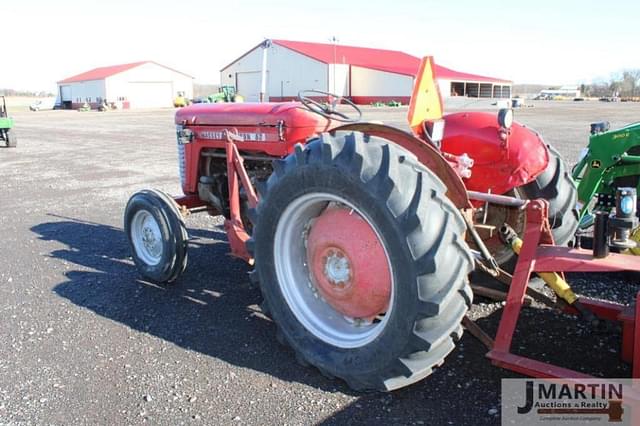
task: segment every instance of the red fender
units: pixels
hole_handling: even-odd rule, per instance
[[[353,131],[359,131],[373,136],[377,136],[391,141],[406,149],[415,155],[419,161],[440,178],[447,189],[446,195],[453,203],[457,207],[461,209],[471,208],[472,206],[466,192],[465,185],[449,162],[445,159],[441,153],[430,144],[420,139],[409,133],[399,129],[381,124],[364,122],[358,123],[348,124],[332,129],[331,132],[344,130]]]
[[[497,121],[497,114],[484,112],[460,112],[444,116],[445,124],[442,151],[456,155],[461,155],[465,153],[474,160],[471,177],[463,180],[468,190],[498,194],[504,194],[512,189],[531,182],[546,169],[549,159],[547,147],[539,134],[523,125],[514,122],[510,130],[501,129]]]

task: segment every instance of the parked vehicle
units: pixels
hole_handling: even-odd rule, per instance
[[[15,134],[13,118],[9,117],[7,108],[6,104],[6,100],[4,96],[0,96],[0,141],[3,141],[6,147],[17,147],[17,138]]]
[[[394,390],[425,378],[451,352],[462,333],[461,323],[474,298],[467,276],[478,261],[493,270],[513,264],[514,254],[499,238],[499,229],[506,226],[522,237],[527,219],[527,199],[548,198],[549,217],[557,244],[570,240],[577,225],[576,188],[561,157],[534,131],[513,121],[513,111],[505,108],[494,114],[476,111],[444,115],[430,58],[423,60],[409,110],[410,133],[386,125],[361,121],[361,110],[348,99],[321,91],[301,91],[298,103],[197,104],[177,110],[176,121],[181,185],[184,195],[175,198],[159,190],[143,190],[131,196],[124,214],[125,231],[137,269],[148,279],[163,283],[175,281],[187,266],[188,234],[183,215],[200,212],[223,216],[231,253],[253,265],[251,279],[259,285],[264,297],[263,309],[276,323],[279,338],[292,347],[301,363],[314,365],[326,375],[341,377],[354,389]]]
[[[594,210],[610,211],[615,204],[615,198],[616,190],[621,187],[631,187],[640,189],[640,123],[630,124],[619,129],[611,130],[609,122],[598,122],[590,124],[590,136],[588,146],[582,150],[578,162],[574,167],[572,173],[574,178],[578,183],[578,202],[581,228],[588,228],[594,223]]]
[[[236,92],[235,86],[224,85],[219,87],[218,93],[209,96],[208,99],[210,103],[231,102],[243,102],[244,98]]]
[[[30,111],[52,110],[54,109],[55,105],[55,98],[50,98],[46,99],[41,99],[37,100],[29,106]]]
[[[184,107],[190,104],[189,100],[185,97],[185,92],[183,91],[179,91],[174,99],[173,103],[176,108]]]

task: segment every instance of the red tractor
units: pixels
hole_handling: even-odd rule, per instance
[[[191,105],[176,112],[180,175],[184,195],[176,198],[152,189],[133,194],[125,210],[125,228],[135,264],[144,277],[159,282],[173,282],[187,266],[188,233],[182,216],[203,210],[212,215],[223,215],[232,254],[252,264],[251,279],[259,283],[264,299],[263,310],[276,322],[278,335],[295,350],[298,360],[315,366],[325,374],[342,378],[354,389],[395,390],[428,376],[453,349],[462,332],[461,322],[473,300],[468,276],[477,262],[492,270],[512,266],[514,253],[500,241],[498,229],[505,223],[521,234],[526,221],[525,210],[514,198],[545,198],[550,202],[549,217],[556,243],[564,244],[572,237],[577,225],[576,188],[557,152],[546,145],[537,133],[513,121],[510,109],[497,114],[469,112],[443,115],[430,57],[422,63],[409,111],[411,133],[385,125],[360,121],[361,111],[347,99],[316,91],[301,92],[298,102]],[[355,114],[345,114],[340,102],[351,108]]]

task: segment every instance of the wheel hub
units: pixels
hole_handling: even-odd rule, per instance
[[[343,252],[337,248],[329,248],[325,259],[325,264],[324,273],[330,283],[343,288],[350,280],[350,263]]]
[[[131,232],[131,237],[134,247],[139,258],[149,265],[157,265],[161,260],[163,249],[161,232],[158,223],[148,211],[142,210],[136,213],[132,219]]]
[[[158,239],[155,234],[153,229],[149,226],[144,226],[142,233],[143,234],[142,239],[144,245],[146,249],[150,252],[152,256],[159,256],[161,251],[161,246]]]
[[[351,209],[339,207],[328,207],[314,222],[307,237],[307,258],[312,282],[320,296],[337,311],[350,318],[367,320],[368,322],[388,309],[391,292],[391,275],[384,249],[372,227],[357,213]]]

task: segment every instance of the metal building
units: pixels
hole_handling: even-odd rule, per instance
[[[67,78],[58,82],[57,104],[67,109],[76,109],[87,103],[96,109],[105,99],[108,103],[124,109],[135,108],[171,107],[178,92],[184,92],[184,97],[193,98],[193,77],[170,68],[151,61],[132,63],[98,68]]]
[[[421,59],[402,52],[331,44],[315,43],[272,39],[264,41],[247,52],[221,70],[221,84],[235,86],[239,94],[243,95],[247,101],[259,101],[262,96],[265,101],[283,101],[295,99],[300,90],[315,89],[349,97],[354,103],[365,104],[377,101],[387,102],[392,100],[408,103]],[[460,72],[436,64],[436,75],[442,96],[495,97],[510,97],[512,81]]]

